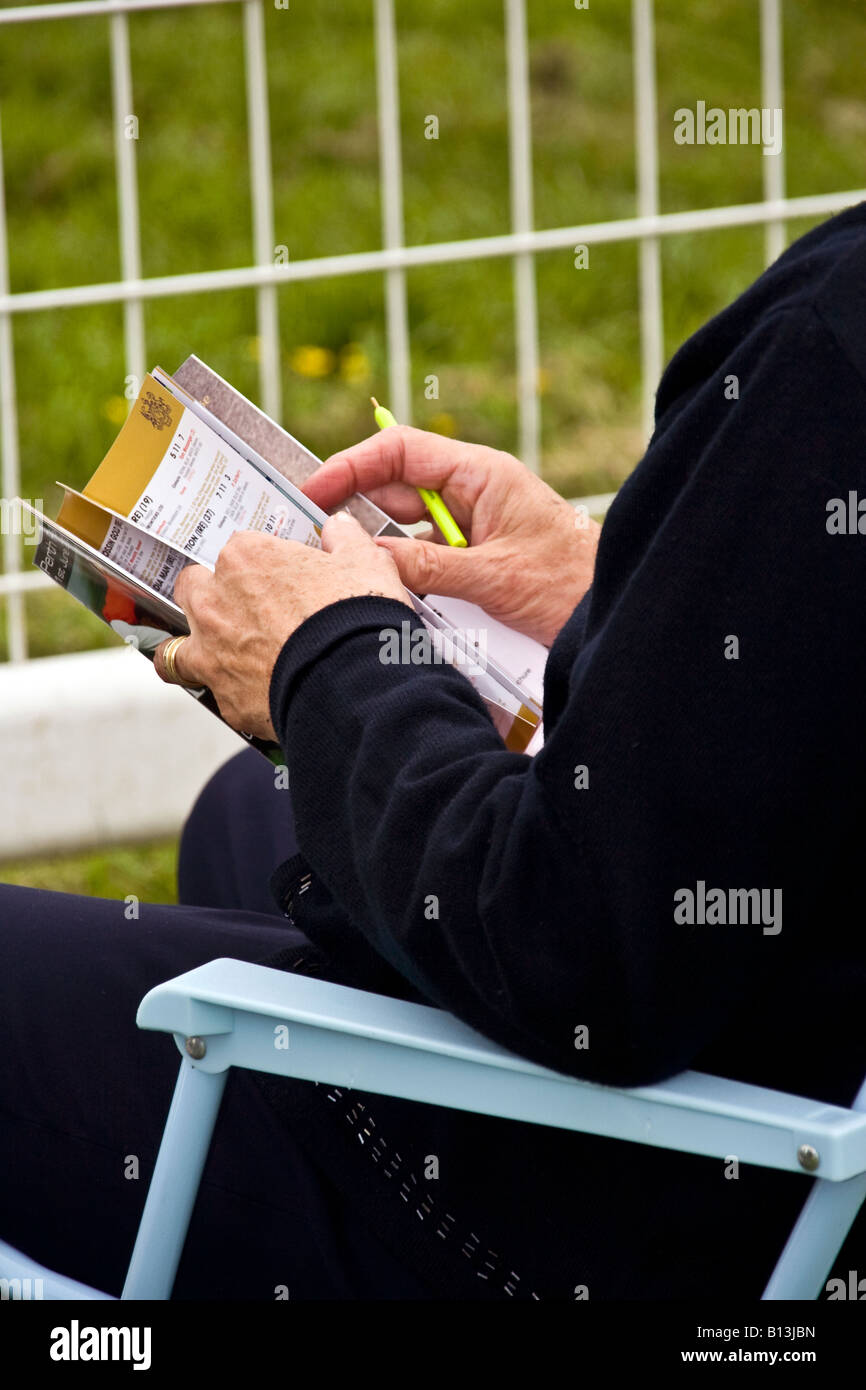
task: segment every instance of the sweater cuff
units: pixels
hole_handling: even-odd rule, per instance
[[[380,596],[362,596],[337,600],[305,619],[286,641],[273,668],[269,690],[269,703],[272,722],[279,738],[289,704],[307,670],[347,638],[364,631],[401,630],[401,623],[409,622],[412,629],[427,629],[414,610],[398,600]]]

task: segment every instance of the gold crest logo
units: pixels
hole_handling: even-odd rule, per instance
[[[147,390],[141,403],[141,412],[144,418],[157,430],[161,431],[171,424],[172,413],[170,405],[165,401],[157,397],[151,392]]]

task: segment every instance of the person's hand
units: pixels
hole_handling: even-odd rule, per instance
[[[186,615],[192,635],[176,649],[175,670],[183,684],[211,689],[222,715],[233,728],[265,738],[276,739],[269,711],[269,686],[275,662],[286,640],[306,618],[342,598],[371,595],[394,598],[412,607],[392,560],[347,513],[339,513],[328,520],[322,532],[322,550],[255,532],[236,532],[221,550],[213,573],[199,565],[188,565],[178,577],[173,596]],[[160,677],[165,681],[164,642],[156,650],[153,661]]]
[[[466,549],[447,546],[434,528],[432,540],[378,537],[377,545],[392,554],[404,585],[418,595],[429,593],[475,601],[493,617],[549,646],[591,584],[600,527],[583,512],[577,511],[510,454],[407,427],[391,427],[330,458],[303,484],[306,495],[326,511],[361,491],[398,522],[417,522],[425,516],[425,507],[415,487],[434,488],[441,494],[470,544]]]

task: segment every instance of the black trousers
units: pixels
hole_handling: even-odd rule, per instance
[[[0,885],[0,1237],[49,1267],[116,1295],[121,1290],[175,1082],[180,1058],[170,1036],[138,1030],[134,1017],[142,996],[155,984],[219,956],[260,962],[301,936],[279,913],[268,892],[268,878],[277,865],[296,851],[288,792],[275,787],[273,768],[251,750],[227,762],[203,791],[183,831],[179,867],[179,906],[137,905]],[[425,1298],[428,1294],[367,1231],[270,1108],[247,1072],[231,1071],[173,1294],[178,1299],[273,1300],[284,1287],[290,1299]]]

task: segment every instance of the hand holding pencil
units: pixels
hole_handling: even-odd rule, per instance
[[[378,536],[375,544],[390,551],[403,584],[414,593],[457,597],[480,605],[491,616],[549,646],[591,583],[599,528],[507,452],[408,427],[393,428],[389,412],[380,432],[332,456],[306,480],[303,491],[322,509],[330,511],[361,491],[399,523],[413,523],[423,519],[426,492],[445,493],[449,513],[471,543],[466,547],[444,544],[438,539]]]

